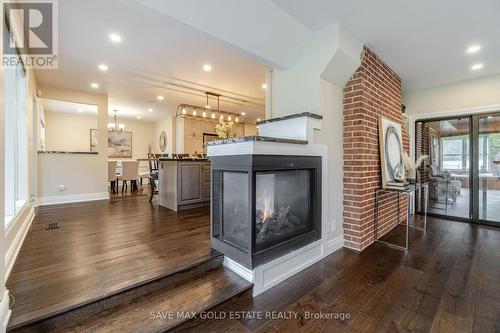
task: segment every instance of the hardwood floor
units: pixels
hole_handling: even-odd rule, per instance
[[[148,317],[149,313],[157,311],[181,311],[191,307],[186,302],[204,310],[236,294],[233,299],[210,310],[227,315],[224,320],[194,320],[183,323],[174,330],[184,332],[414,332],[500,332],[500,229],[449,221],[428,217],[428,232],[410,231],[410,252],[404,253],[376,243],[361,253],[346,249],[340,250],[257,297],[249,297],[248,287],[233,275],[220,269],[202,274],[196,279],[153,292],[127,305],[90,317],[78,325],[60,330],[75,332],[155,332],[180,324]],[[44,207],[38,210],[36,219],[21,251],[7,285],[16,300],[11,323],[21,322],[117,290],[125,286],[214,256],[209,244],[209,209],[204,208],[177,213],[149,204],[147,194],[104,201]],[[228,318],[231,311],[258,311],[264,318]],[[308,313],[319,315],[339,313],[349,317],[342,320],[306,317]],[[402,239],[402,227],[387,235],[388,240]],[[59,229],[46,230],[47,223],[59,224]],[[279,317],[288,314],[288,320]],[[224,285],[233,286],[226,291]]]
[[[117,292],[146,280],[178,271],[195,263],[202,262],[219,255],[210,249],[209,232],[209,209],[205,208],[177,213],[150,203],[148,195],[135,195],[129,197],[83,203],[48,206],[37,209],[36,216],[32,228],[28,234],[7,283],[7,287],[15,300],[10,327],[56,313]],[[58,229],[46,230],[49,223],[58,223]]]
[[[442,220],[428,217],[428,231],[424,234],[417,231],[410,231],[410,250],[407,254],[376,243],[361,253],[346,249],[342,249],[257,297],[236,299],[213,310],[228,314],[232,311],[257,311],[266,315],[266,310],[292,314],[290,319],[247,319],[199,320],[188,322],[177,328],[179,332],[403,332],[500,332],[500,230],[492,228]],[[351,318],[345,320],[306,318],[306,313],[348,313]],[[388,238],[398,238],[394,234]]]

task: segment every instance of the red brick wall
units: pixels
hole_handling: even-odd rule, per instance
[[[378,118],[382,116],[402,124],[404,149],[408,152],[409,146],[408,133],[403,124],[403,119],[401,109],[401,79],[369,49],[365,48],[363,52],[361,65],[346,85],[343,92],[344,98],[344,129],[343,133],[344,145],[344,229],[345,245],[351,248],[362,250],[374,242],[374,219],[375,193],[381,186],[380,158],[379,151]],[[378,232],[379,237],[394,227],[396,222],[396,194],[389,194],[382,197],[380,208]],[[402,217],[406,218],[406,197],[402,195]]]

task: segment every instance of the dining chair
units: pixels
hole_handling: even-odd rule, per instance
[[[118,180],[121,180],[123,182],[122,187],[122,194],[124,191],[125,187],[128,187],[127,182],[128,181],[130,181],[131,187],[131,191],[138,191],[137,180],[139,177],[139,161],[123,161],[122,164],[122,172],[121,176],[118,177]]]
[[[149,181],[151,188],[150,198],[149,201],[151,202],[153,198],[154,195],[158,195],[159,194],[158,187],[156,183],[158,179],[158,164],[159,162],[157,156],[153,154],[148,154],[148,159],[150,171],[149,174],[150,176]]]
[[[148,168],[147,171],[145,171],[139,172],[140,185],[142,186],[143,184],[143,179],[148,179],[149,181],[150,175],[150,167],[148,164]],[[140,163],[140,170],[142,170],[141,165],[142,167],[142,163]],[[149,161],[148,159],[148,163],[149,165]]]
[[[111,191],[112,193],[116,193],[118,190],[118,186],[117,177],[116,173],[117,161],[108,161],[108,180],[110,183]]]

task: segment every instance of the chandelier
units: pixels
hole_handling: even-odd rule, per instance
[[[241,114],[220,110],[219,106],[220,104],[219,98],[222,95],[211,92],[205,92],[206,96],[206,103],[205,107],[187,104],[180,104],[177,108],[176,117],[183,117],[187,116],[211,119],[220,119],[229,121],[233,121],[238,123],[243,121],[243,114]],[[212,108],[209,103],[209,96],[214,96],[217,100],[217,108]]]
[[[118,123],[117,116],[117,114],[118,110],[113,110],[114,114],[113,121],[112,123],[108,123],[107,128],[108,126],[108,130],[110,130],[114,132],[120,132],[124,130],[126,125]]]

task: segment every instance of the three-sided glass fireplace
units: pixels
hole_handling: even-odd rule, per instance
[[[212,157],[212,210],[211,214],[212,236],[212,247],[222,252],[230,258],[249,268],[253,268],[321,238],[321,157],[313,156],[238,155],[236,156]]]

